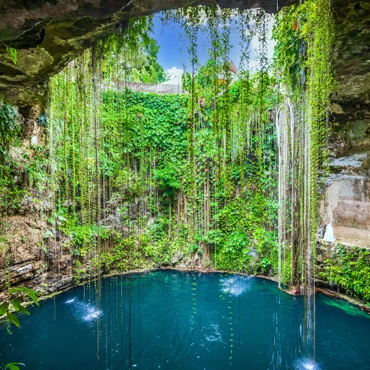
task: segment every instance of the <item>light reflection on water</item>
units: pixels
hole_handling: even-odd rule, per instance
[[[318,363],[306,358],[301,359],[297,360],[295,367],[295,370],[322,370]]]
[[[65,301],[65,304],[70,306],[70,310],[73,316],[77,319],[84,322],[89,323],[93,321],[98,319],[99,317],[103,315],[103,312],[90,303],[82,302],[77,299],[77,297],[73,297]]]
[[[250,290],[251,285],[250,284],[251,277],[242,276],[238,275],[231,275],[230,277],[226,277],[221,279],[222,287],[222,291],[223,293],[227,293],[233,296],[237,297]]]

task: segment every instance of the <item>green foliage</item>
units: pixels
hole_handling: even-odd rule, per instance
[[[46,114],[44,113],[40,115],[36,120],[39,125],[39,126],[43,127],[47,127],[48,123],[48,118]]]
[[[129,20],[129,25],[125,33],[121,34],[112,35],[100,46],[106,60],[103,69],[104,75],[109,76],[109,70],[114,69],[118,66],[120,67],[120,73],[124,73],[125,77],[131,82],[154,83],[160,83],[166,81],[167,77],[163,68],[158,62],[158,57],[159,47],[156,40],[149,36],[153,31],[153,16],[148,16]]]
[[[20,184],[20,179],[26,168],[26,166],[21,165],[12,158],[10,154],[10,149],[15,148],[19,149],[21,145],[20,134],[20,127],[17,115],[14,110],[7,102],[3,101],[0,105],[0,208],[7,209],[15,209],[19,208],[19,204],[21,197],[25,194],[24,184]],[[27,153],[23,152],[22,155],[27,159]]]
[[[141,66],[140,77],[140,81],[144,83],[157,83],[166,82],[167,78],[166,74],[163,68],[158,62],[158,57],[159,47],[155,39],[151,39],[144,43],[144,49],[146,57],[146,62],[142,68]]]
[[[42,146],[32,145],[28,148],[22,146],[20,125],[18,117],[12,106],[4,101],[0,104],[0,209],[18,211],[20,207],[21,200],[28,194],[28,187],[34,187],[36,189],[42,187],[46,179],[46,173],[45,164],[47,157],[46,148]],[[13,154],[11,156],[11,150],[13,150]]]
[[[324,261],[324,270],[321,274],[321,277],[345,290],[348,293],[360,299],[364,300],[370,305],[370,252],[365,249],[355,249],[352,251],[347,251],[343,246],[339,246],[335,249],[333,257]]]
[[[8,53],[11,57],[11,58],[13,62],[15,66],[17,62],[17,50],[13,48],[9,47],[6,48],[6,49]]]
[[[18,327],[20,326],[19,319],[11,312],[13,311],[17,312],[19,311],[29,315],[29,311],[22,305],[19,298],[13,298],[12,300],[3,302],[0,306],[0,317],[6,315],[7,319],[11,322]],[[16,293],[20,294],[23,300],[31,299],[34,303],[38,305],[37,298],[39,294],[35,291],[29,288],[25,287],[19,288],[13,288],[9,290],[9,295]]]
[[[179,190],[181,186],[181,174],[179,166],[182,163],[177,160],[173,162],[171,161],[167,161],[162,164],[161,168],[156,169],[154,173],[154,179],[158,185],[159,188],[163,189],[164,193],[162,194],[171,196],[175,194],[175,192]]]
[[[9,369],[10,370],[19,370],[19,369],[18,365],[25,366],[25,364],[21,363],[11,363],[7,364],[3,366],[0,365],[0,369],[3,370]]]
[[[247,73],[232,84],[229,55],[230,37],[227,25],[231,16],[230,10],[225,10],[221,16],[211,11],[214,48],[206,65],[198,69],[197,50],[191,42],[190,50],[193,72],[184,76],[184,88],[189,90],[190,95],[162,95],[135,92],[118,86],[125,86],[122,82],[135,80],[139,70],[129,61],[132,52],[138,52],[142,44],[149,58],[156,58],[159,47],[146,36],[151,24],[135,20],[130,26],[127,34],[118,35],[97,46],[52,81],[52,100],[50,112],[50,128],[53,170],[56,183],[51,186],[60,189],[58,195],[54,195],[55,208],[46,239],[56,237],[55,226],[64,232],[69,241],[64,244],[71,248],[76,256],[86,256],[100,248],[99,243],[108,240],[113,249],[101,253],[101,260],[107,268],[118,267],[125,270],[129,265],[142,264],[149,258],[156,264],[171,262],[171,254],[186,253],[190,257],[197,253],[208,267],[211,262],[231,270],[248,269],[249,259],[247,246],[257,248],[259,253],[270,245],[274,236],[263,232],[267,222],[277,223],[272,216],[276,202],[272,190],[276,185],[274,173],[276,158],[274,127],[269,115],[274,106],[273,89],[274,80],[265,73],[258,74],[251,81]],[[183,14],[188,20],[185,25],[187,35],[195,43],[198,30],[200,9],[187,8]],[[113,210],[126,231],[115,228],[108,231],[98,220]],[[92,80],[108,86],[95,101],[95,88]],[[80,264],[75,272],[79,280],[86,272]],[[253,119],[259,110],[265,112],[261,121]],[[92,53],[106,56],[93,62]],[[224,24],[222,32],[218,32],[218,19]],[[237,187],[241,197],[232,199]],[[133,33],[137,34],[132,40],[127,37]],[[141,240],[141,233],[145,233],[148,237]],[[100,187],[109,184],[103,193]],[[268,267],[274,271],[273,260]],[[245,152],[250,152],[250,158],[245,157]],[[130,264],[124,259],[130,255]],[[74,206],[66,208],[67,203]]]
[[[11,312],[21,312],[30,315],[29,311],[22,305],[21,300],[28,301],[32,300],[38,306],[37,298],[40,294],[35,291],[26,287],[22,287],[20,288],[11,288],[8,293],[10,297],[16,292],[21,299],[17,298],[10,299],[4,302],[0,306],[0,318],[4,315],[6,315],[6,319],[18,327],[20,327],[20,323],[18,317]],[[3,366],[0,365],[0,369],[5,370],[7,369],[12,370],[19,370],[18,365],[25,366],[23,363],[9,363]]]
[[[20,132],[20,126],[17,121],[17,116],[14,110],[7,102],[3,101],[0,105],[0,139],[1,137],[0,144],[0,164],[3,164],[8,158],[8,152],[11,142],[14,146],[14,141],[16,141]]]
[[[107,131],[114,129],[121,113],[121,116],[129,115],[122,130],[126,129],[125,146],[124,152],[140,162],[142,151],[146,151],[152,155],[156,162],[156,167],[153,173],[155,183],[164,195],[173,195],[180,188],[182,180],[182,170],[186,165],[184,158],[186,154],[186,129],[187,117],[185,108],[188,98],[184,96],[172,95],[161,95],[146,93],[138,93],[130,91],[126,97],[126,93],[121,95],[114,95],[114,112],[106,111],[106,126]],[[104,152],[104,158],[114,158],[118,156],[121,149],[121,140],[115,143],[111,141]],[[126,169],[106,168],[107,173],[118,171],[118,180]],[[110,92],[104,95],[104,101],[108,103]],[[120,98],[123,105],[117,104]],[[122,181],[128,181],[127,176]],[[114,163],[107,164],[108,167]]]
[[[275,18],[276,22],[273,28],[273,38],[276,42],[276,45],[274,49],[274,64],[282,81],[292,89],[297,88],[304,66],[305,51],[306,45],[302,32],[303,27],[307,20],[307,14],[310,10],[311,5],[310,2],[305,2],[301,5],[293,5],[289,7],[285,7],[281,12],[277,14]]]

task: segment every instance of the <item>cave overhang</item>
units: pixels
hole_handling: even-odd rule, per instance
[[[89,47],[94,43],[114,33],[118,26],[125,25],[130,18],[149,15],[160,11],[198,5],[213,6],[218,5],[222,8],[237,8],[241,9],[262,8],[267,12],[273,13],[285,6],[298,3],[298,0],[222,0],[218,1],[206,0],[201,1],[185,0],[132,0],[128,1],[108,0],[42,0],[34,2],[0,0],[0,94],[12,104],[19,106],[28,106],[43,103],[49,78],[59,72],[67,63],[75,58],[85,49]],[[17,60],[15,65],[6,47],[17,49]]]

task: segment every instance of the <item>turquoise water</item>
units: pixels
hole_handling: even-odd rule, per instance
[[[40,307],[30,307],[31,316],[20,315],[21,329],[12,327],[12,335],[7,334],[7,324],[0,323],[0,363],[21,362],[26,364],[25,369],[39,370],[91,369],[198,370],[218,370],[324,369],[329,370],[370,369],[370,317],[346,303],[332,300],[322,295],[317,295],[316,365],[305,359],[301,336],[301,330],[304,312],[303,298],[290,296],[278,290],[275,283],[263,279],[217,274],[184,273],[175,271],[157,271],[146,274],[107,278],[102,281],[101,307],[99,312],[94,286],[84,286],[61,294],[52,299],[40,303]],[[98,330],[100,334],[99,359],[98,354]]]

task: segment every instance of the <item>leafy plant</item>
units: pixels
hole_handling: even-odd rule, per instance
[[[8,150],[10,145],[17,137],[20,131],[20,126],[17,122],[17,116],[13,108],[4,100],[0,105],[0,138],[1,136],[0,145],[0,163],[4,164],[4,162],[8,157]]]
[[[13,48],[9,47],[6,48],[6,49],[8,53],[11,57],[11,58],[13,62],[15,66],[17,62],[17,50]]]
[[[3,370],[9,369],[10,370],[20,370],[18,366],[20,365],[21,366],[25,366],[25,364],[21,363],[10,363],[3,366],[0,366],[0,369]]]
[[[19,311],[24,313],[30,315],[29,311],[23,306],[19,298],[14,298],[9,301],[3,302],[0,306],[0,317],[6,315],[7,319],[11,322],[18,327],[20,326],[19,319],[11,312],[13,311],[17,312]],[[37,301],[37,297],[39,294],[35,291],[29,288],[25,287],[19,288],[13,288],[9,290],[9,295],[16,293],[20,293],[20,297],[24,299],[30,298],[37,305],[39,305]]]

